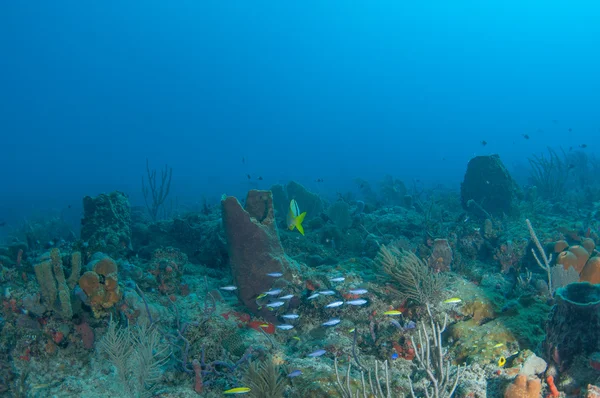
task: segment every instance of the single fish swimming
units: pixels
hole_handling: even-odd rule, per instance
[[[280,307],[286,303],[282,301],[276,301],[271,303],[270,303],[265,306],[271,308],[276,308]]]
[[[329,296],[334,295],[337,293],[333,290],[323,290],[325,291],[320,291],[319,294]]]
[[[340,323],[342,321],[338,318],[333,318],[329,320],[323,323],[322,322],[322,326],[334,326]]]
[[[443,301],[443,303],[449,304],[453,304],[462,302],[461,298],[455,297]]]
[[[293,378],[298,377],[302,375],[302,371],[300,370],[294,370],[286,376],[289,378]]]
[[[298,319],[299,317],[299,315],[297,314],[286,314],[282,315],[282,318],[287,319]]]
[[[337,301],[330,303],[325,306],[325,308],[334,308],[342,306],[345,303],[342,301]]]
[[[402,314],[402,312],[398,310],[391,310],[384,312],[384,315],[391,316],[397,316]]]
[[[304,230],[302,224],[307,212],[300,213],[299,207],[295,199],[292,199],[290,203],[290,208],[287,217],[287,224],[289,231],[293,231],[295,227],[303,236],[304,234]]]
[[[325,354],[326,352],[326,350],[321,349],[316,351],[315,351],[307,355],[309,357],[319,357]]]
[[[368,290],[366,289],[352,289],[354,290],[350,290],[349,293],[355,295],[360,295],[368,293]]]
[[[391,322],[390,323],[397,328],[402,330],[403,328],[399,322],[397,320],[393,319],[389,321]]]
[[[220,287],[219,289],[226,291],[234,291],[238,289],[236,288],[238,287],[232,285],[228,286]]]
[[[345,279],[345,277],[338,277],[329,279],[331,282],[343,282]]]
[[[274,278],[278,278],[284,275],[283,274],[283,273],[278,272],[274,272],[272,273],[267,273],[266,275]]]
[[[279,297],[279,299],[284,300],[288,300],[293,298],[295,296],[292,294],[288,294],[290,295],[287,295]]]
[[[223,394],[243,394],[247,393],[252,390],[251,389],[247,387],[236,387],[238,388],[234,388],[224,391]]]
[[[279,324],[281,325],[277,325],[276,327],[281,330],[290,330],[294,328],[294,326],[290,324]]]
[[[348,301],[346,303],[350,305],[356,306],[360,306],[366,304],[367,302],[367,300],[363,299],[358,299],[354,300]]]

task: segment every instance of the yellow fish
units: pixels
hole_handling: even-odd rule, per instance
[[[506,358],[502,356],[503,357],[500,357],[498,361],[498,365],[499,367],[503,367],[506,363]]]
[[[293,198],[290,203],[290,208],[287,217],[287,222],[288,228],[292,231],[295,227],[304,236],[304,230],[302,226],[302,223],[306,215],[306,212],[300,213],[299,207],[296,201]]]
[[[267,296],[265,293],[262,293],[258,296],[257,296],[256,300],[258,300],[263,298]]]
[[[224,391],[223,394],[243,394],[247,393],[252,390],[251,389],[247,387],[236,387],[238,388],[234,388]]]
[[[391,310],[384,312],[384,315],[393,316],[397,316],[402,314],[402,312],[398,310]]]
[[[261,324],[260,327],[265,328],[267,328],[271,325],[267,324]]]
[[[459,298],[455,297],[456,298],[451,298],[444,301],[443,303],[449,304],[453,304],[462,302],[463,301]]]
[[[300,341],[300,338],[298,336],[294,336],[293,339],[295,339],[299,341]]]
[[[349,330],[349,333],[353,333],[355,330],[355,328],[353,328]]]
[[[497,344],[492,348],[498,348],[504,346],[504,345],[503,343],[499,343]]]

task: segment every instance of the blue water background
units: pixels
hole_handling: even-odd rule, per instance
[[[80,207],[81,197],[116,190],[127,192],[133,204],[142,204],[141,183],[147,157],[156,169],[167,163],[173,168],[172,196],[182,203],[197,203],[204,196],[215,202],[222,193],[242,195],[251,187],[265,188],[293,179],[326,196],[356,188],[353,181],[357,176],[376,183],[388,173],[409,183],[416,178],[430,185],[458,186],[471,156],[498,153],[520,181],[527,181],[527,156],[545,151],[546,146],[569,148],[585,143],[592,154],[600,143],[600,3],[589,1],[259,1],[3,1],[0,7],[0,219],[14,224],[31,212]]]

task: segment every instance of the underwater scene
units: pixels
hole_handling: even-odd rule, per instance
[[[0,397],[102,397],[403,398],[473,398],[600,397],[600,80],[600,5],[594,2],[540,1],[439,2],[367,1],[183,1],[65,2],[2,2],[0,10]]]

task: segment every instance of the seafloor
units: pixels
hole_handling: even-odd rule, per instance
[[[357,193],[339,194],[336,200],[326,200],[294,182],[264,190],[250,190],[245,198],[223,197],[219,204],[166,210],[166,200],[148,191],[148,207],[131,207],[126,195],[119,192],[84,198],[81,230],[76,233],[62,217],[42,217],[11,228],[10,236],[0,247],[0,282],[3,294],[0,322],[0,395],[15,397],[218,397],[235,393],[255,397],[600,397],[600,372],[600,258],[595,247],[600,223],[600,184],[575,178],[580,171],[557,170],[547,161],[526,186],[516,184],[497,156],[481,156],[470,160],[460,192],[442,188],[424,189],[417,181],[407,185],[389,176],[374,185],[357,179]],[[302,235],[294,223],[298,213],[289,214],[292,199],[304,215]],[[600,175],[590,160],[586,173]]]

